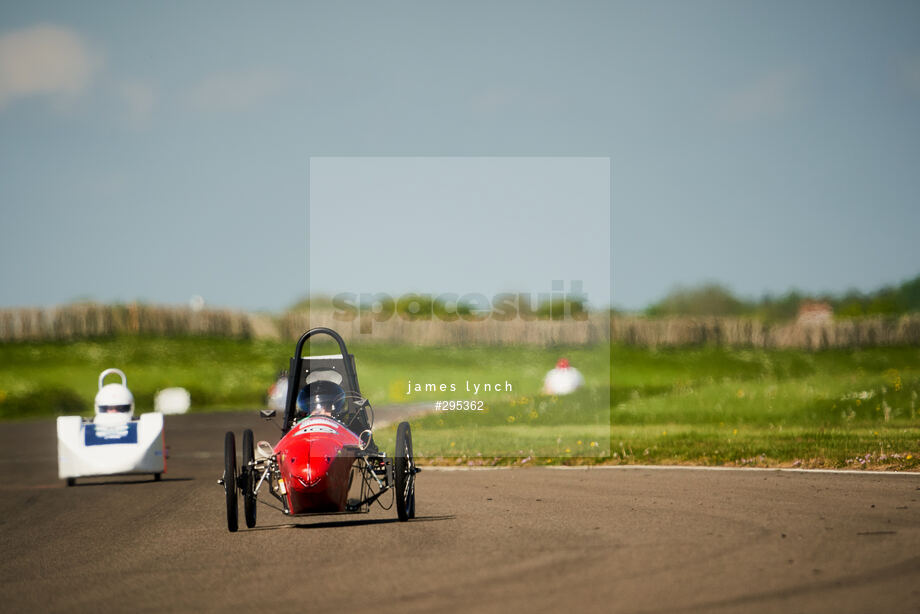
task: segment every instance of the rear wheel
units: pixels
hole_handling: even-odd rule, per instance
[[[161,481],[162,477],[162,473],[155,473],[154,476],[154,481],[158,481],[157,482]]]
[[[75,485],[75,478],[71,477],[66,479],[66,484],[69,488],[70,487]]]
[[[233,432],[227,432],[225,438],[225,469],[223,479],[226,497],[227,524],[229,532],[237,532],[238,526],[237,472],[236,463],[235,438]]]
[[[396,504],[397,514],[400,521],[404,521],[415,517],[415,467],[412,449],[411,430],[408,422],[403,422],[398,425],[396,440],[395,474]]]
[[[252,466],[254,458],[254,447],[253,434],[252,430],[248,429],[243,432],[242,447],[242,456],[241,479],[243,495],[245,521],[247,528],[252,528],[256,525],[257,505],[256,496],[254,492],[255,482],[255,472]]]

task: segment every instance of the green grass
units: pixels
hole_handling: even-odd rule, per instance
[[[156,390],[176,386],[186,387],[191,393],[193,411],[260,407],[279,370],[286,368],[294,348],[292,343],[236,341],[227,339],[122,337],[114,339],[59,344],[43,343],[0,344],[0,419],[24,419],[74,412],[91,413],[99,372],[108,367],[117,367],[125,371],[139,411],[150,411]],[[488,402],[508,401],[538,392],[544,372],[563,354],[578,365],[591,381],[606,381],[610,361],[605,349],[567,348],[540,349],[516,346],[495,348],[421,348],[405,346],[357,345],[348,348],[356,357],[362,392],[376,405],[436,400],[481,399]],[[481,392],[478,396],[465,391],[467,379],[472,383],[511,384],[511,392]],[[410,383],[455,385],[457,392],[407,392]],[[335,351],[329,344],[309,348],[305,353],[321,354]]]
[[[125,371],[139,411],[151,411],[155,392],[165,387],[182,386],[190,391],[196,409],[210,409],[258,406],[278,370],[285,366],[284,347],[279,344],[218,339],[176,339],[124,337],[117,339],[56,344],[46,343],[0,344],[0,419],[32,418],[72,412],[91,413],[99,372],[108,367],[117,367]],[[66,403],[47,403],[58,395],[71,399]]]
[[[586,462],[719,465],[884,468],[917,469],[920,465],[920,350],[913,348],[878,348],[866,350],[821,352],[737,350],[718,348],[656,350],[616,347],[612,351],[609,424],[610,440],[590,446],[597,436],[589,428],[604,422],[589,408],[604,397],[594,388],[561,400],[538,396],[516,403],[504,401],[492,404],[490,414],[471,424],[461,416],[428,416],[417,421],[413,427],[425,437],[421,452],[463,464],[496,464],[531,457],[541,462],[582,463]]]
[[[606,347],[535,348],[516,346],[481,348],[354,345],[363,391],[375,405],[436,400],[483,400],[486,411],[441,412],[412,420],[417,454],[451,463],[486,464],[517,462],[582,463],[663,463],[759,466],[853,467],[918,469],[920,458],[920,348],[898,348],[813,352],[711,348],[660,350],[614,347],[611,355]],[[90,411],[99,371],[114,365],[126,371],[140,411],[150,410],[155,390],[180,385],[192,391],[193,411],[259,407],[278,370],[285,368],[294,344],[194,338],[124,338],[64,344],[0,344],[0,419],[24,419]],[[573,395],[556,398],[539,394],[543,374],[563,354],[584,373],[589,386]],[[465,381],[512,384],[512,392],[467,393]],[[456,385],[457,392],[407,392],[410,383]],[[392,448],[395,428],[380,429],[376,437],[384,449]],[[314,354],[332,350],[326,346],[313,348]]]

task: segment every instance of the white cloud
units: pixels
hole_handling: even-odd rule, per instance
[[[155,105],[156,99],[156,95],[153,86],[148,83],[141,81],[129,81],[122,84],[120,88],[120,94],[127,108],[127,117],[130,124],[136,127],[140,127],[146,124],[149,119]]]
[[[84,91],[90,83],[101,61],[90,49],[87,43],[72,29],[51,25],[39,25],[7,33],[0,37],[0,109],[14,99],[36,95],[52,96],[56,103],[68,102]]]
[[[757,119],[778,117],[795,110],[801,106],[804,96],[802,91],[803,71],[795,68],[774,71],[761,76],[737,88],[722,99],[718,109],[721,116],[730,121],[743,122]]]
[[[203,111],[245,111],[280,94],[286,88],[287,80],[283,74],[275,70],[263,69],[251,69],[242,71],[221,73],[206,78],[192,89],[189,95],[189,102],[193,108]]]

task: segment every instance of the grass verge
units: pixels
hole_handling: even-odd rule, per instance
[[[484,400],[483,412],[441,412],[412,420],[417,455],[451,464],[566,463],[631,463],[920,469],[920,348],[898,348],[813,352],[691,348],[660,350],[605,346],[541,348],[514,346],[484,348],[354,345],[362,388],[375,405],[436,400]],[[194,411],[260,407],[277,372],[286,366],[293,344],[219,339],[124,337],[64,344],[26,343],[0,345],[0,419],[26,419],[90,412],[99,371],[114,365],[126,371],[139,411],[150,411],[156,390],[178,385],[191,390]],[[552,397],[539,394],[543,374],[563,354],[584,373],[589,387],[570,397]],[[475,394],[465,391],[467,383],[511,382],[513,390]],[[414,383],[455,385],[456,392],[411,391]],[[380,429],[376,437],[384,449],[391,449],[396,428]]]

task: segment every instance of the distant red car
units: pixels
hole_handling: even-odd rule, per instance
[[[317,514],[365,512],[386,493],[391,492],[399,519],[405,521],[415,516],[415,476],[421,470],[414,463],[410,425],[405,421],[397,427],[396,456],[391,458],[377,449],[372,437],[373,412],[370,403],[360,393],[353,355],[348,353],[343,339],[332,329],[315,327],[301,336],[291,359],[281,441],[273,446],[267,442],[254,443],[252,430],[243,431],[241,464],[238,472],[234,432],[225,433],[225,472],[218,482],[225,488],[228,529],[233,532],[238,530],[238,497],[242,494],[246,527],[255,527],[258,496],[263,484],[280,504],[282,513],[293,516]],[[340,354],[305,357],[301,355],[306,341],[317,333],[331,336],[339,346]],[[275,409],[260,412],[264,419],[275,417]]]

